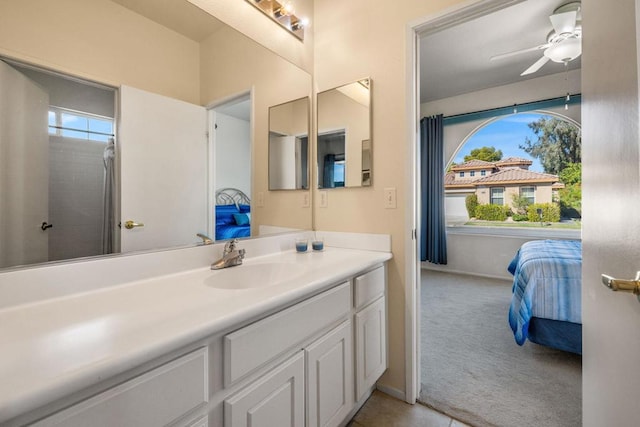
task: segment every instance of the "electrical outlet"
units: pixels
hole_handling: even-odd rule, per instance
[[[322,208],[327,208],[328,204],[328,196],[327,191],[319,191],[319,207]]]
[[[387,209],[396,209],[397,207],[396,194],[396,188],[385,188],[384,191],[384,208]]]
[[[306,208],[310,207],[310,197],[309,192],[304,192],[302,195],[302,207],[305,208]]]
[[[264,207],[264,192],[258,192],[257,195],[256,202],[256,206],[259,207]]]

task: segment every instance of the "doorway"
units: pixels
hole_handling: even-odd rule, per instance
[[[540,68],[537,75],[529,78],[523,83],[519,83],[517,77],[510,80],[496,80],[483,83],[480,77],[481,71],[476,70],[475,75],[463,77],[450,75],[452,68],[442,70],[453,81],[460,81],[465,84],[451,86],[448,92],[442,92],[447,86],[442,84],[433,84],[431,77],[438,74],[439,70],[430,69],[431,78],[425,79],[417,78],[418,84],[416,89],[423,101],[425,88],[431,83],[437,90],[430,100],[417,102],[416,109],[421,111],[420,117],[435,114],[442,113],[446,116],[500,107],[511,106],[512,110],[517,110],[517,104],[522,104],[528,101],[539,101],[546,98],[544,93],[550,93],[550,87],[563,88],[568,92],[580,93],[579,67],[565,70],[556,68],[553,64],[549,64],[549,68]],[[419,38],[416,42],[418,54],[417,63],[421,64],[420,68],[431,65],[425,59],[422,44],[430,41],[435,44],[429,57],[432,63],[445,64],[437,55],[449,55],[471,61],[469,56],[452,53],[449,47],[457,44],[451,34],[461,22],[470,27],[472,32],[479,34],[484,30],[501,26],[486,24],[487,20],[495,16],[505,29],[517,27],[516,16],[525,16],[530,20],[539,15],[546,19],[546,24],[550,26],[548,16],[562,3],[549,1],[543,2],[504,2],[482,2],[446,17],[437,18],[432,22],[414,28]],[[453,282],[463,282],[469,273],[473,275],[473,271],[463,271],[464,276],[449,276],[461,271],[452,271],[446,272],[447,268],[442,268],[432,274],[432,279],[436,277],[441,283],[453,277]],[[536,42],[524,40],[524,46],[512,48],[505,47],[498,36],[498,47],[493,55],[516,50],[528,45],[539,45],[540,41]],[[533,52],[533,59],[530,55],[519,61],[517,76],[537,60],[537,52]],[[469,131],[458,134],[458,142],[455,146],[449,145],[445,147],[445,158],[451,158],[462,139]],[[509,281],[498,273],[498,280],[502,280],[502,286],[510,292]],[[424,350],[418,350],[415,357],[419,360],[428,356]],[[533,88],[536,81],[548,83],[540,90]],[[520,94],[513,89],[519,85],[530,87]],[[558,73],[561,80],[561,84],[550,84]],[[416,302],[418,306],[422,292],[418,284]],[[487,46],[478,49],[483,52],[488,61]],[[500,326],[508,326],[506,320],[507,305],[505,311],[504,320]],[[415,310],[419,313],[425,308],[416,306]],[[456,416],[464,421],[464,417],[459,414],[447,414]],[[549,95],[549,97],[562,96],[563,93]],[[482,425],[482,421],[474,420],[474,424]],[[511,13],[515,15],[510,19],[505,17]],[[494,72],[490,77],[494,78],[499,74]],[[484,405],[489,405],[491,401],[485,401]],[[472,254],[472,258],[477,258],[477,254]],[[424,367],[416,367],[417,372]],[[445,45],[448,49],[439,49]],[[470,92],[473,96],[465,97]],[[468,35],[463,39],[470,40]],[[416,69],[417,75],[422,74]],[[496,406],[495,411],[501,410]],[[416,276],[420,277],[420,270]],[[425,330],[421,332],[423,338]],[[580,413],[579,406],[576,412]],[[495,353],[496,358],[501,357]]]
[[[251,215],[252,179],[252,139],[253,131],[251,119],[252,103],[250,91],[209,107],[210,135],[210,184],[210,201],[211,211],[209,228],[217,241],[240,237],[249,237],[251,233],[250,219]],[[241,224],[236,221],[239,213],[248,220]]]
[[[115,111],[116,89],[9,60],[0,62],[3,90],[3,135],[0,143],[4,153],[2,164],[3,173],[19,166],[15,171],[5,174],[6,182],[0,182],[3,203],[2,216],[7,220],[1,240],[8,251],[0,257],[0,267],[6,267],[115,253],[119,250],[114,231],[116,191],[115,180]]]

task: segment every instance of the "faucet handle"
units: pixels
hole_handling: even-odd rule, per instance
[[[224,248],[224,252],[227,253],[234,251],[238,242],[238,240],[234,238],[226,243]]]

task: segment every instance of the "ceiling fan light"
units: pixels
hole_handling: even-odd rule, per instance
[[[559,63],[563,63],[571,61],[577,58],[581,53],[581,40],[577,38],[574,37],[568,38],[558,43],[551,46],[544,51],[544,55],[553,61]]]

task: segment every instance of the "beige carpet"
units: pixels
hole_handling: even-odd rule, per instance
[[[511,283],[504,281],[423,270],[421,291],[422,295],[421,367],[422,371],[420,401],[448,415],[475,426],[526,427],[569,427],[581,425],[581,356],[547,348],[527,341],[523,347],[516,345],[507,319],[511,293]]]

